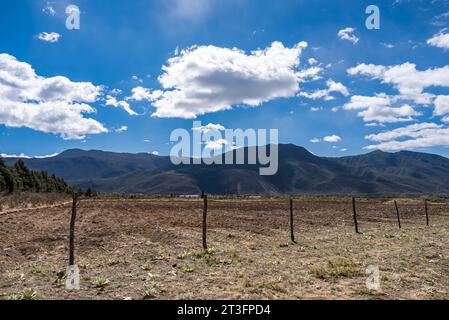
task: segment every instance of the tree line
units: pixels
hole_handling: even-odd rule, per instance
[[[61,178],[59,178],[54,175],[50,175],[44,171],[33,171],[28,169],[24,162],[20,159],[12,166],[7,166],[3,159],[0,156],[0,192],[5,192],[9,193],[18,192],[64,192],[71,192],[72,188]]]

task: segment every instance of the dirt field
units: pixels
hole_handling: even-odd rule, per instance
[[[0,299],[18,299],[25,289],[25,297],[42,299],[322,299],[449,299],[449,203],[429,203],[430,227],[426,227],[423,202],[419,200],[398,200],[402,218],[402,230],[398,228],[393,201],[369,200],[358,203],[360,234],[354,232],[351,203],[347,200],[295,200],[295,212],[297,244],[289,243],[289,224],[288,201],[284,199],[239,200],[209,200],[208,243],[211,250],[205,253],[201,248],[202,200],[160,199],[156,200],[82,200],[78,208],[76,254],[77,263],[81,270],[81,290],[74,292],[65,291],[63,275],[68,259],[68,238],[70,215],[70,203],[46,208],[11,210],[0,213]],[[380,291],[366,289],[366,268],[371,265],[380,267]]]

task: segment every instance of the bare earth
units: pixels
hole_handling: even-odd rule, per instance
[[[33,209],[7,210],[0,212],[0,299],[16,298],[26,289],[33,289],[38,299],[279,299],[449,299],[449,203],[429,203],[431,227],[426,227],[423,202],[419,200],[398,200],[403,228],[399,231],[393,202],[384,200],[367,200],[358,203],[360,229],[364,234],[355,234],[352,216],[352,207],[349,200],[295,199],[295,211],[297,244],[289,243],[289,218],[287,199],[225,200],[213,199],[209,200],[208,235],[209,252],[203,252],[201,246],[202,201],[174,199],[136,200],[119,199],[115,200],[82,200],[78,208],[76,252],[77,263],[81,270],[81,290],[74,292],[65,291],[62,273],[67,266],[70,204]],[[375,291],[366,289],[366,268],[371,265],[380,267],[380,290]]]

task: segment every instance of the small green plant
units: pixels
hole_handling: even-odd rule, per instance
[[[94,287],[99,289],[103,289],[111,282],[105,277],[99,277],[94,280],[93,285]]]
[[[107,265],[110,266],[114,266],[119,264],[121,262],[117,260],[114,260],[110,259],[109,261],[108,259]]]
[[[235,250],[232,250],[229,254],[229,259],[233,261],[241,261],[241,259],[237,251],[238,250],[233,249]]]
[[[316,267],[312,267],[309,269],[309,273],[315,277],[319,279],[325,279],[326,275],[326,269],[322,267],[320,267],[314,266]]]
[[[15,301],[20,300],[22,300],[22,299],[21,295],[13,294],[7,296],[6,295],[5,300]]]
[[[192,254],[193,257],[198,258],[203,258],[213,256],[215,255],[215,251],[212,249],[207,249],[196,253]]]
[[[193,273],[195,271],[195,267],[194,266],[190,264],[187,264],[185,265],[180,269],[184,272],[187,273]]]
[[[150,290],[146,290],[143,295],[143,300],[151,300],[156,299],[156,295],[154,290],[152,289],[148,289]]]
[[[360,276],[362,273],[356,263],[354,263],[351,259],[345,258],[339,258],[332,260],[328,261],[327,267],[323,266],[314,266],[309,269],[309,273],[319,279],[329,279],[348,278]]]
[[[21,299],[24,300],[34,300],[37,296],[37,292],[33,289],[29,288],[25,288],[22,293]]]
[[[332,278],[351,277],[353,277],[361,275],[361,271],[360,270],[357,266],[351,259],[344,258],[340,258],[333,261],[329,261],[330,274]]]
[[[39,274],[43,273],[44,271],[43,267],[37,266],[39,265],[34,264],[33,267],[34,271]]]
[[[286,293],[287,292],[284,286],[281,282],[273,281],[259,281],[261,282],[257,282],[254,287],[253,292],[258,293],[259,293],[265,290],[269,290],[282,293]]]
[[[152,266],[149,264],[147,263],[143,265],[142,269],[145,271],[150,271],[152,270]]]
[[[249,278],[245,276],[243,276],[240,281],[241,281],[241,283],[244,288],[248,288],[252,287],[252,284]]]

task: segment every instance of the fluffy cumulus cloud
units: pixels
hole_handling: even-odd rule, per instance
[[[366,122],[376,121],[380,123],[388,123],[410,121],[423,114],[415,110],[416,106],[435,104],[435,115],[443,115],[442,112],[447,104],[445,96],[438,96],[425,90],[430,88],[439,87],[445,88],[449,87],[449,66],[424,70],[417,70],[416,65],[411,63],[405,63],[400,65],[390,66],[367,64],[361,64],[355,67],[348,69],[348,74],[352,76],[361,75],[381,81],[383,83],[388,84],[398,91],[398,94],[391,96],[384,94],[378,94],[372,97],[356,96],[351,97],[351,101],[344,106],[344,109],[349,110],[361,109],[359,116],[363,117]]]
[[[404,64],[393,66],[387,66],[368,64],[361,64],[353,68],[348,69],[348,74],[353,76],[356,75],[364,75],[379,80],[383,83],[390,84],[399,91],[401,98],[413,100],[415,103],[422,104],[431,104],[434,95],[423,92],[425,88],[434,87],[449,87],[449,66],[445,66],[440,68],[433,68],[422,71],[417,70],[415,64],[409,63],[404,63]]]
[[[413,107],[407,104],[396,107],[390,106],[397,100],[385,94],[379,94],[373,97],[365,96],[352,96],[349,102],[343,106],[343,110],[360,110],[358,114],[366,122],[370,123],[374,122],[383,123],[390,123],[412,121],[415,116],[422,115],[413,108]]]
[[[356,30],[355,28],[348,27],[343,29],[338,32],[338,37],[342,40],[349,41],[353,43],[353,44],[357,44],[358,43],[360,39],[354,34]]]
[[[101,94],[102,88],[89,82],[74,82],[65,77],[61,76],[46,78],[38,75],[28,63],[21,62],[11,55],[5,54],[0,54],[0,123],[9,127],[25,127],[48,133],[58,134],[65,139],[83,139],[86,135],[104,133],[108,131],[102,124],[95,120],[84,116],[96,112],[88,103],[92,103],[98,100]]]
[[[331,79],[327,81],[327,89],[318,90],[314,92],[310,93],[304,92],[300,92],[299,95],[310,99],[323,99],[327,101],[335,99],[336,98],[330,94],[333,93],[339,93],[343,95],[344,96],[349,96],[349,90],[342,83],[338,82],[338,83]]]
[[[434,115],[437,116],[441,116],[448,115],[449,113],[449,96],[447,95],[440,95],[439,97],[438,95],[434,102],[435,106]]]
[[[150,89],[139,86],[137,87],[132,89],[132,94],[131,96],[126,98],[126,100],[143,101],[147,101],[151,102],[155,101],[161,97],[163,93],[161,90],[155,90],[153,91]]]
[[[399,92],[395,95],[389,95],[381,93],[371,97],[361,96],[354,96],[342,107],[346,110],[359,110],[359,114],[370,126],[387,123],[414,121],[423,114],[415,109],[421,106],[434,106],[433,116],[441,117],[441,123],[449,123],[449,95],[439,95],[426,91],[432,88],[448,89],[449,85],[449,66],[438,67],[425,70],[417,70],[416,64],[408,63],[399,65],[389,66],[362,64],[348,70],[348,75],[363,75],[390,85]],[[366,149],[378,149],[388,151],[410,150],[440,146],[449,147],[449,128],[444,124],[425,122],[420,122],[380,133],[369,135],[364,138],[375,143],[366,147]]]
[[[449,33],[445,30],[446,31],[441,31],[440,33],[435,35],[427,41],[427,43],[428,45],[444,49],[446,50],[449,49]]]
[[[303,41],[289,49],[279,42],[274,42],[271,46],[263,50],[254,51],[248,54],[241,50],[237,49],[222,48],[214,46],[195,46],[180,52],[178,56],[171,58],[163,69],[164,73],[158,78],[164,90],[158,93],[159,97],[152,103],[156,110],[153,116],[162,118],[175,117],[190,119],[207,113],[230,109],[236,105],[246,105],[255,107],[273,99],[292,97],[297,94],[300,82],[308,78],[316,77],[320,68],[314,71],[298,70],[302,50],[308,45]]]
[[[396,129],[393,130],[367,136],[366,139],[370,140],[376,143],[365,148],[370,150],[377,149],[389,151],[412,150],[422,148],[426,148],[438,146],[449,146],[449,128],[435,123],[419,123]]]
[[[37,35],[37,37],[38,39],[43,41],[46,42],[54,43],[59,41],[59,38],[62,36],[58,33],[54,32],[49,33],[45,32],[41,32],[41,33]]]

